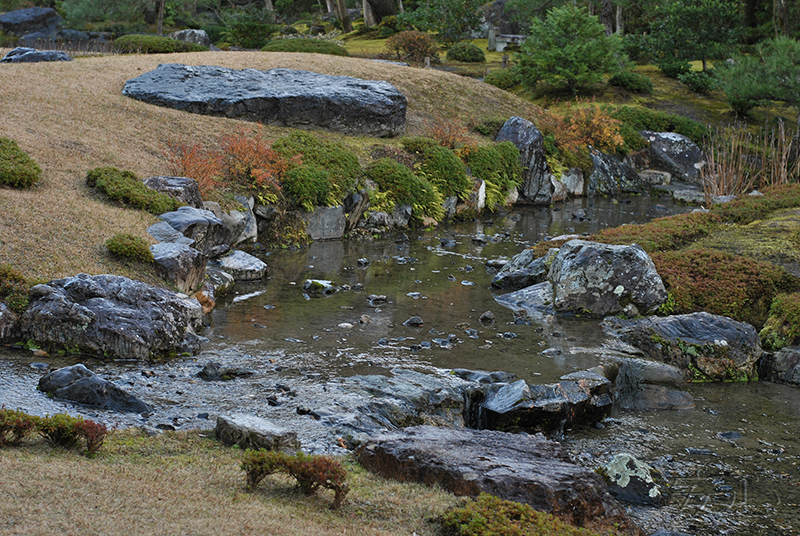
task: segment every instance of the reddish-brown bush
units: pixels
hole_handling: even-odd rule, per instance
[[[424,61],[426,57],[431,59],[431,61],[438,61],[438,46],[434,39],[426,33],[417,31],[403,31],[387,39],[385,43],[385,48],[388,53],[394,56],[399,60],[420,63]]]

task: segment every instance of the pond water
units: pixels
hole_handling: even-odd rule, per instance
[[[33,357],[28,351],[0,349],[0,404],[41,415],[67,411],[121,426],[143,425],[165,429],[212,428],[216,414],[231,411],[252,412],[296,429],[298,422],[297,407],[313,407],[332,395],[331,385],[354,374],[387,374],[394,366],[429,371],[456,368],[511,371],[531,383],[551,383],[565,374],[597,365],[601,358],[595,348],[605,340],[596,320],[553,318],[538,320],[518,316],[494,300],[501,292],[491,290],[487,260],[510,257],[547,236],[589,232],[690,210],[666,200],[638,196],[625,199],[577,200],[551,207],[522,207],[510,214],[485,217],[480,221],[456,224],[381,240],[318,242],[303,250],[275,252],[267,257],[271,278],[265,283],[241,285],[217,304],[204,335],[210,339],[199,356],[162,363],[104,362],[84,356]],[[800,448],[796,442],[800,424],[800,389],[755,381],[749,384],[688,385],[697,402],[695,410],[615,415],[600,428],[575,429],[561,439],[578,462],[593,467],[626,450],[662,470],[674,490],[669,503],[660,509],[632,507],[632,514],[648,530],[667,528],[698,534],[800,534]],[[41,372],[31,366],[41,360],[54,367],[82,362],[156,407],[150,416],[110,414],[49,399],[35,390]],[[197,378],[198,371],[209,361],[241,366],[254,375],[228,382],[205,382]],[[338,452],[320,427],[300,425],[298,432],[304,448],[318,452]],[[324,298],[303,291],[305,279],[320,279],[351,287]],[[496,315],[494,324],[482,324],[478,318],[487,310]],[[410,328],[403,323],[412,316],[420,316],[424,325]],[[370,295],[385,295],[385,302],[370,301]]]

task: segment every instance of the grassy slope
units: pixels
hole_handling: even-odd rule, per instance
[[[323,491],[309,498],[301,494],[290,479],[280,476],[269,476],[254,494],[246,493],[244,472],[239,469],[241,450],[229,448],[198,433],[169,433],[150,439],[130,429],[112,434],[95,459],[89,459],[77,453],[51,447],[42,441],[0,451],[0,534],[28,535],[99,534],[111,536],[197,534],[207,535],[258,534],[285,536],[346,534],[384,536],[403,534],[433,535],[435,527],[429,520],[462,501],[438,489],[414,484],[401,484],[378,477],[353,464],[347,464],[351,490],[340,511],[330,511],[333,492]]]
[[[212,142],[217,136],[241,123],[235,120],[195,115],[145,104],[120,95],[125,81],[155,68],[159,63],[209,64],[237,68],[267,69],[277,67],[304,69],[329,74],[390,81],[408,97],[408,133],[419,133],[427,118],[446,117],[467,119],[527,114],[533,105],[491,86],[452,74],[368,61],[363,59],[304,54],[245,52],[206,52],[168,55],[139,55],[78,58],[71,62],[2,65],[0,133],[17,141],[44,169],[44,183],[30,192],[0,188],[0,264],[9,263],[27,276],[48,279],[80,273],[117,273],[153,282],[160,281],[150,270],[121,264],[106,255],[103,245],[106,239],[121,231],[148,238],[144,229],[157,220],[150,215],[109,205],[90,191],[84,184],[85,172],[97,166],[112,165],[145,176],[167,174],[162,150],[168,140]],[[268,133],[277,137],[289,131],[284,128],[268,128]],[[347,138],[351,143],[364,145],[378,140]]]

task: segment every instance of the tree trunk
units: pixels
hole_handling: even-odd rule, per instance
[[[265,7],[267,11],[273,12],[275,11],[274,7],[273,2],[272,0],[265,0]]]
[[[337,0],[336,4],[337,8],[337,13],[342,29],[343,33],[348,33],[353,30],[350,18],[345,4],[345,0]]]
[[[157,35],[162,37],[163,33],[163,21],[164,17],[165,5],[166,0],[160,0],[158,12],[158,20]]]
[[[332,13],[336,12],[336,4],[332,1],[334,0],[326,0],[326,2],[328,13]]]
[[[397,7],[394,0],[365,0],[371,7],[376,23],[379,23],[385,17],[398,14]]]
[[[611,0],[602,0],[600,7],[600,23],[606,27],[606,35],[611,35],[614,31],[614,6],[611,2]]]
[[[775,27],[776,35],[780,35],[789,36],[790,31],[788,1],[789,0],[773,0],[773,23]]]
[[[404,13],[404,8],[402,0],[397,0],[397,7],[398,13]]]
[[[624,29],[623,10],[622,6],[618,4],[616,7],[616,11],[615,15],[616,21],[616,26],[615,33],[622,35],[624,34]]]
[[[374,14],[372,8],[367,0],[362,0],[362,7],[365,25],[368,28],[375,26],[376,22]]]

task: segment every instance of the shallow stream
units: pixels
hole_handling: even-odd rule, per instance
[[[340,448],[321,427],[298,415],[297,408],[320,406],[344,377],[360,374],[387,374],[394,366],[434,372],[455,368],[509,371],[532,383],[552,383],[567,373],[592,367],[601,359],[595,349],[605,340],[596,320],[550,318],[539,321],[519,317],[496,302],[487,261],[512,256],[546,236],[591,233],[605,227],[637,222],[689,210],[665,200],[639,196],[626,199],[577,200],[552,207],[525,207],[508,214],[430,230],[415,230],[383,240],[318,242],[305,249],[269,254],[270,278],[266,283],[241,285],[217,304],[204,335],[210,339],[199,356],[162,363],[104,362],[83,356],[34,357],[30,352],[0,348],[0,404],[41,415],[67,411],[114,424],[169,429],[212,428],[216,414],[233,411],[252,412],[297,430],[304,448],[317,452],[340,452]],[[744,384],[689,384],[697,403],[694,410],[653,413],[620,413],[599,427],[574,430],[561,439],[577,461],[592,468],[625,450],[663,471],[674,491],[670,502],[661,508],[632,507],[632,514],[648,531],[665,528],[699,534],[800,534],[800,445],[800,389],[763,382]],[[49,399],[35,389],[41,373],[33,364],[44,361],[53,368],[81,362],[157,408],[150,416],[110,414]],[[205,382],[196,375],[210,360],[251,370],[252,376],[225,382]],[[326,297],[311,296],[302,290],[305,279],[320,279],[351,287]],[[496,315],[494,324],[481,324],[478,319],[487,310]],[[421,316],[424,325],[410,328],[403,323],[412,316]],[[386,303],[368,300],[370,295],[386,295]]]

